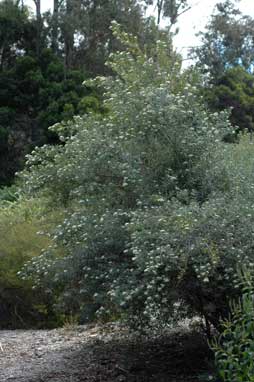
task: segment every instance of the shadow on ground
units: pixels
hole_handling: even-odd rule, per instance
[[[196,382],[200,381],[199,376],[209,371],[209,364],[211,360],[211,355],[204,337],[200,334],[181,329],[156,337],[141,337],[127,332],[124,328],[112,326],[104,327],[80,327],[67,329],[59,329],[48,331],[4,331],[0,332],[3,349],[0,353],[0,382],[7,382]]]
[[[200,381],[199,376],[208,372],[211,361],[211,354],[209,350],[205,339],[202,335],[195,333],[191,333],[183,334],[177,333],[173,335],[163,336],[153,339],[113,339],[107,342],[104,339],[98,340],[90,347],[84,346],[76,356],[77,368],[77,373],[76,378],[72,381],[107,382],[181,382]],[[93,354],[90,364],[85,367],[82,360],[85,353]]]

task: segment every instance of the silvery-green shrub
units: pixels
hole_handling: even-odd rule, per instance
[[[207,321],[217,325],[220,316],[226,314],[228,298],[236,293],[233,282],[235,268],[239,262],[252,263],[252,229],[253,223],[252,202],[243,191],[242,181],[236,173],[233,180],[231,174],[234,161],[231,157],[231,147],[222,143],[222,137],[231,129],[227,113],[210,113],[205,107],[193,82],[192,73],[183,73],[180,68],[179,58],[163,42],[158,41],[153,53],[150,57],[139,49],[135,38],[122,32],[117,24],[113,24],[113,31],[126,46],[126,51],[112,55],[109,64],[115,75],[111,78],[98,78],[85,86],[101,86],[104,91],[104,107],[106,111],[103,115],[93,114],[75,118],[74,122],[61,124],[52,127],[59,135],[62,145],[37,148],[27,159],[27,169],[21,175],[24,191],[33,195],[46,195],[52,206],[60,205],[64,210],[64,219],[51,234],[56,247],[65,248],[66,257],[57,260],[53,258],[54,246],[43,254],[39,260],[27,264],[25,272],[33,277],[36,284],[50,281],[51,287],[63,288],[59,304],[65,306],[71,304],[82,311],[83,319],[88,319],[99,313],[102,317],[121,317],[130,318],[132,322],[146,324],[167,323],[176,311],[198,313],[206,317]]]

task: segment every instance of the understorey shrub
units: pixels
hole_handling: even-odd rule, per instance
[[[223,330],[220,336],[215,340],[213,342],[211,346],[215,354],[215,361],[220,381],[227,382],[235,381],[244,382],[254,382],[254,362],[253,358],[254,352],[254,305],[253,276],[253,272],[245,270],[240,283],[242,291],[242,295],[240,299],[231,303],[231,312],[230,317],[222,322],[222,326]]]
[[[0,329],[13,328],[50,327],[59,325],[59,320],[53,308],[54,299],[42,288],[35,290],[32,281],[21,279],[18,273],[21,269],[26,261],[36,258],[41,254],[42,249],[46,248],[50,245],[51,239],[46,236],[37,235],[38,231],[44,228],[48,230],[50,226],[50,220],[48,215],[47,223],[43,217],[44,211],[43,200],[36,200],[32,199],[26,200],[13,191],[16,187],[12,187],[9,192],[7,188],[2,193],[3,199],[0,203],[0,311]]]
[[[118,25],[114,23],[113,32],[126,46],[126,51],[111,55],[109,64],[116,76],[96,79],[88,84],[104,88],[104,115],[92,114],[75,118],[71,124],[59,124],[51,128],[58,133],[63,145],[55,147],[43,146],[28,156],[26,169],[21,175],[24,192],[33,197],[47,195],[53,208],[64,207],[63,218],[50,235],[53,245],[38,258],[26,263],[22,276],[33,279],[35,287],[46,286],[59,294],[58,304],[63,312],[78,311],[83,322],[97,317],[101,319],[124,318],[139,327],[167,325],[172,317],[199,314],[210,324],[220,327],[220,317],[228,315],[229,299],[240,292],[235,282],[235,271],[239,264],[253,265],[253,201],[250,189],[253,185],[253,147],[245,136],[240,144],[234,146],[223,143],[221,138],[232,131],[227,112],[212,113],[207,110],[196,89],[191,72],[181,73],[179,59],[170,46],[159,40],[149,57],[139,49],[136,39],[121,31]],[[56,259],[52,253],[59,247],[64,248],[66,256]],[[250,153],[241,157],[240,150]]]

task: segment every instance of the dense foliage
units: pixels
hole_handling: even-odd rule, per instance
[[[201,40],[201,45],[193,48],[191,54],[198,59],[198,65],[202,71],[208,75],[214,81],[223,74],[225,70],[234,67],[241,66],[248,71],[252,71],[253,67],[253,58],[254,46],[253,42],[254,24],[254,20],[249,16],[242,14],[236,6],[236,1],[227,0],[217,4],[215,10],[208,23],[205,31],[199,33]]]
[[[139,49],[135,38],[119,31],[119,27],[114,24],[114,32],[127,46],[127,51],[111,56],[110,65],[117,75],[113,78],[98,78],[94,81],[105,88],[105,106],[109,112],[104,116],[91,114],[75,120],[69,127],[59,125],[55,127],[65,144],[58,147],[45,146],[34,151],[28,158],[28,168],[22,175],[25,189],[32,195],[47,195],[53,204],[65,205],[65,218],[52,235],[56,248],[59,244],[65,248],[67,256],[59,261],[54,259],[53,249],[46,252],[40,261],[27,264],[26,270],[39,286],[42,282],[64,286],[61,303],[67,306],[70,302],[80,308],[84,319],[91,319],[95,313],[105,317],[119,316],[131,318],[133,323],[152,324],[167,323],[176,311],[186,313],[186,309],[204,316],[207,321],[219,327],[219,316],[228,314],[228,300],[238,292],[234,287],[235,268],[241,263],[253,264],[252,251],[253,220],[252,205],[252,144],[243,139],[245,155],[248,155],[248,168],[244,156],[238,162],[231,156],[238,156],[243,149],[242,144],[234,148],[221,143],[223,135],[231,129],[226,112],[212,114],[205,109],[195,87],[191,85],[192,73],[181,74],[177,56],[168,56],[168,47],[158,40],[153,59],[149,58]]]
[[[254,171],[252,138],[241,133],[237,146],[223,143],[225,136],[235,134],[235,130],[253,129],[253,76],[251,72],[250,45],[243,46],[243,53],[226,49],[235,32],[241,30],[238,45],[249,36],[250,18],[240,18],[229,1],[218,7],[219,15],[213,18],[207,34],[203,36],[204,48],[199,51],[199,65],[208,76],[203,78],[194,70],[181,71],[181,59],[175,52],[167,33],[160,31],[152,19],[144,20],[140,3],[130,0],[113,9],[121,20],[127,15],[125,29],[134,31],[137,36],[123,32],[116,21],[108,31],[112,15],[107,3],[86,9],[86,3],[80,2],[81,8],[70,7],[71,2],[49,14],[35,20],[30,19],[26,9],[9,0],[1,3],[0,16],[6,20],[9,44],[5,45],[5,29],[0,29],[1,58],[0,81],[0,137],[1,158],[0,183],[8,182],[16,169],[20,167],[25,153],[38,145],[27,157],[26,169],[21,173],[20,194],[5,190],[0,193],[0,234],[5,238],[0,244],[2,274],[0,274],[3,326],[11,322],[18,327],[35,319],[51,324],[68,314],[78,314],[81,322],[97,318],[104,319],[121,318],[138,327],[167,325],[172,319],[197,314],[204,317],[208,335],[211,324],[221,330],[221,317],[227,317],[231,300],[241,293],[236,277],[236,270],[243,264],[251,270],[254,266],[253,250],[254,220],[253,207]],[[175,4],[175,9],[160,8],[174,25],[174,12],[187,9],[187,2],[164,1],[160,5]],[[94,62],[97,66],[94,72],[108,75],[87,80]],[[215,57],[206,57],[212,47],[219,47]],[[46,30],[53,34],[50,41],[44,36]],[[93,31],[89,29],[90,20],[96,20]],[[11,20],[17,27],[17,33],[10,28]],[[36,37],[27,41],[27,34],[31,33]],[[71,28],[67,31],[64,27],[68,21]],[[205,98],[199,95],[201,86]],[[102,24],[103,11],[107,16]]]
[[[39,60],[31,56],[18,57],[12,67],[0,72],[0,128],[1,136],[0,141],[1,147],[0,184],[8,183],[13,177],[16,170],[22,168],[24,160],[24,155],[30,151],[34,145],[40,145],[46,142],[57,142],[56,136],[48,133],[48,127],[62,120],[68,120],[72,118],[74,114],[80,113],[84,113],[91,109],[99,111],[99,101],[97,96],[92,94],[90,90],[81,85],[86,76],[80,71],[69,70],[65,75],[63,66],[59,59],[53,56],[51,50],[44,50]]]
[[[109,27],[113,18],[121,23],[125,29],[137,35],[139,43],[148,56],[153,56],[153,47],[158,37],[168,43],[168,54],[173,53],[169,34],[159,29],[154,19],[144,17],[145,11],[144,5],[150,3],[136,0],[116,1],[81,1],[69,0],[65,2],[55,0],[53,12],[41,14],[40,1],[36,1],[36,15],[31,14],[23,2],[12,0],[1,0],[0,6],[0,186],[12,183],[15,172],[23,167],[25,155],[35,147],[50,143],[58,146],[52,147],[52,152],[62,152],[65,144],[64,137],[74,133],[80,126],[80,120],[73,115],[90,113],[103,114],[107,112],[109,106],[101,107],[101,90],[82,85],[84,80],[97,74],[112,74],[112,68],[106,66],[105,62],[111,52],[123,49],[124,44],[113,35]],[[43,287],[39,292],[32,289],[33,283],[18,279],[16,274],[25,262],[34,257],[38,262],[41,249],[50,247],[51,243],[47,235],[43,237],[36,234],[40,225],[45,232],[58,223],[58,214],[53,218],[47,207],[47,197],[36,201],[36,208],[32,208],[35,202],[25,197],[18,198],[12,188],[0,189],[0,199],[4,204],[0,206],[0,215],[2,220],[0,249],[3,255],[1,264],[4,271],[0,278],[1,285],[2,327],[34,325],[37,320],[43,325],[55,324],[59,318],[52,313],[52,308],[58,297],[58,290],[62,290],[62,282],[54,291],[54,295],[46,294],[42,290],[51,290]],[[164,15],[169,17],[175,23],[178,12],[186,5],[186,1],[175,2],[168,1],[162,2]],[[69,311],[78,307],[81,303],[79,298],[77,303],[69,307]],[[42,302],[38,308],[34,304],[37,299]],[[59,134],[55,132],[60,126],[63,131]],[[47,128],[60,122],[53,130]],[[62,198],[64,205],[68,205],[63,194]],[[58,205],[61,211],[63,207],[58,200]],[[10,202],[6,207],[6,200]],[[100,118],[98,114],[95,119]]]
[[[227,0],[222,3],[217,4],[216,8],[208,23],[204,32],[200,32],[201,41],[201,45],[192,49],[191,55],[196,61],[196,66],[200,72],[204,74],[204,85],[201,89],[210,108],[215,111],[231,108],[232,112],[230,119],[232,124],[236,127],[237,131],[247,129],[253,132],[253,106],[254,96],[253,83],[254,79],[253,72],[253,58],[254,46],[253,42],[254,24],[254,20],[249,16],[243,15],[237,8],[234,1]]]
[[[238,67],[226,70],[224,74],[216,80],[216,82],[213,86],[209,86],[204,91],[206,99],[210,107],[214,110],[221,110],[231,108],[232,112],[231,113],[230,119],[232,123],[236,127],[238,131],[246,129],[253,133],[254,127],[254,116],[253,112],[254,98],[254,76],[239,66]]]
[[[87,76],[82,68],[76,70],[65,68],[61,57],[57,57],[49,48],[45,38],[41,43],[41,50],[38,56],[36,48],[36,30],[35,21],[31,19],[27,10],[11,0],[7,0],[0,3],[0,49],[1,53],[0,62],[0,185],[9,184],[13,179],[14,173],[23,167],[25,154],[31,151],[34,146],[47,142],[56,142],[56,137],[48,134],[48,127],[56,122],[71,119],[74,114],[86,112],[92,108],[96,111],[99,107],[98,96],[80,85]]]
[[[215,353],[216,364],[221,381],[227,382],[234,381],[250,382],[254,380],[254,364],[253,360],[254,342],[253,332],[254,326],[254,321],[253,316],[254,312],[253,299],[253,275],[245,270],[244,279],[242,279],[242,296],[239,302],[234,302],[231,307],[231,315],[229,319],[223,322],[223,331],[219,338],[214,342],[212,347]]]
[[[143,47],[152,45],[158,36],[163,35],[152,18],[145,19],[143,7],[137,0],[113,1],[80,1],[70,0],[63,2],[55,0],[54,13],[41,14],[39,1],[34,1],[38,5],[35,17],[31,15],[24,3],[14,0],[1,0],[0,5],[0,186],[12,183],[15,172],[23,168],[25,154],[30,152],[33,147],[48,143],[58,143],[56,135],[48,132],[48,127],[63,120],[67,121],[77,114],[83,114],[90,111],[101,112],[100,103],[100,94],[82,85],[83,80],[95,75],[109,73],[105,63],[110,53],[123,48],[112,34],[109,28],[111,21],[115,19],[122,23],[127,31],[135,33]]]

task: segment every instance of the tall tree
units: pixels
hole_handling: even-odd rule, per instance
[[[59,2],[58,0],[54,0],[53,8],[52,27],[52,44],[51,42],[52,50],[55,52],[53,53],[57,53],[58,49],[58,28],[59,6]]]
[[[36,42],[37,50],[37,54],[39,57],[41,50],[41,38],[42,24],[41,7],[41,0],[34,0],[34,1],[36,8],[36,16],[37,34],[37,44]]]
[[[5,0],[0,3],[0,70],[3,70],[5,68],[11,67],[16,57],[17,51],[22,51],[25,47],[26,43],[25,38],[28,31],[30,25],[31,25],[28,21],[28,13],[26,8],[21,9],[19,6],[17,1],[11,0]]]
[[[191,7],[192,6],[188,5],[188,0],[145,0],[145,4],[147,5],[151,5],[155,6],[157,13],[157,23],[159,26],[162,17],[166,17],[170,19],[171,26],[174,25],[177,21],[178,17],[183,13],[190,9]]]
[[[209,106],[214,110],[231,109],[231,122],[235,126],[237,131],[247,129],[252,132],[254,131],[254,115],[253,111],[254,99],[254,77],[253,73],[254,63],[254,20],[249,16],[243,15],[236,6],[236,1],[228,0],[222,3],[218,3],[205,31],[199,34],[201,38],[201,46],[192,49],[191,55],[197,60],[196,64],[199,69],[205,76],[205,86],[203,90],[204,94]],[[230,139],[235,139],[235,136],[229,136]]]
[[[169,50],[171,50],[171,41],[167,34],[159,30],[153,18],[145,19],[141,2],[137,0],[54,0],[54,13],[41,14],[41,0],[34,0],[37,8],[35,19],[31,16],[20,0],[5,0],[0,3],[0,185],[10,182],[15,172],[22,167],[24,160],[24,155],[35,146],[47,142],[56,143],[54,135],[48,133],[48,127],[62,120],[67,120],[77,114],[100,109],[100,105],[97,95],[81,85],[85,78],[99,74],[106,75],[113,72],[105,64],[112,52],[123,49],[123,45],[116,39],[110,28],[113,19],[118,21],[126,31],[136,36],[143,47],[152,55],[152,47],[159,34],[164,41],[168,42]]]
[[[64,55],[65,57],[66,67],[85,67],[92,74],[105,74],[107,71],[105,63],[110,53],[111,52],[122,48],[113,36],[110,29],[111,22],[115,20],[123,25],[124,29],[144,40],[144,35],[147,29],[147,24],[144,18],[142,5],[140,1],[136,0],[66,0],[59,14],[60,19],[59,22],[64,43],[65,49]]]
[[[249,16],[243,15],[235,6],[235,2],[228,0],[216,5],[215,12],[212,16],[204,32],[199,33],[201,40],[201,44],[198,48],[193,48],[190,55],[197,60],[197,64],[201,70],[209,75],[210,80],[220,77],[226,69],[238,66],[239,65],[249,71],[253,71],[254,57],[254,20]]]
[[[254,75],[248,72],[241,66],[227,69],[223,75],[216,79],[216,83],[211,86],[208,86],[205,90],[205,97],[210,107],[214,110],[221,110],[231,108],[231,123],[235,126],[237,130],[243,130],[247,129],[253,133],[254,129]]]
[[[14,173],[22,167],[25,155],[35,146],[48,142],[56,142],[52,133],[48,132],[48,127],[63,120],[71,119],[74,114],[84,113],[88,110],[99,108],[98,98],[94,97],[90,90],[81,85],[87,76],[84,70],[64,71],[63,58],[55,55],[48,47],[52,41],[44,39],[48,26],[43,24],[45,16],[41,15],[41,22],[40,50],[38,53],[38,43],[37,34],[38,20],[32,18],[27,9],[14,0],[6,0],[0,3],[0,185],[7,184],[12,181]]]

